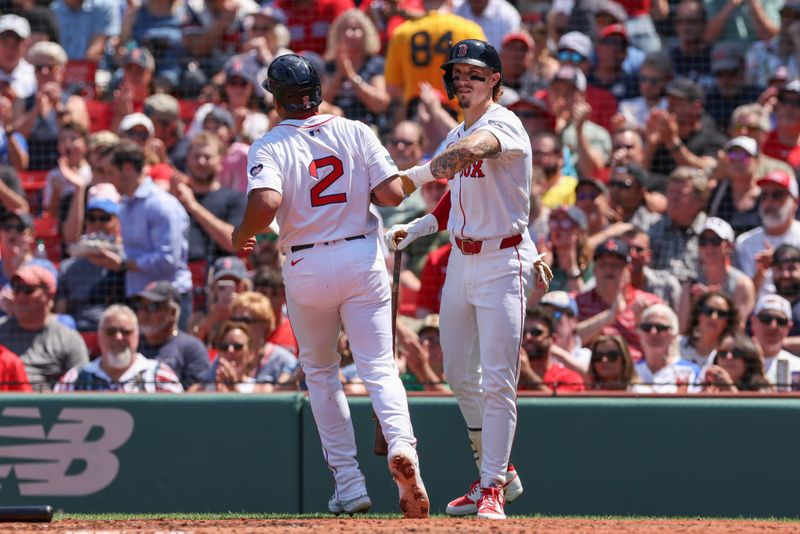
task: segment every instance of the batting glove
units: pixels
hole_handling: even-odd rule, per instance
[[[419,187],[427,183],[435,180],[430,168],[430,161],[422,165],[418,165],[408,169],[400,171],[400,175],[408,177],[415,186]]]
[[[392,226],[386,233],[384,237],[387,245],[390,250],[403,250],[412,242],[418,238],[427,235],[432,234],[438,231],[438,222],[435,216],[431,214],[426,214],[425,216],[416,219],[406,224],[397,224]]]
[[[549,265],[544,260],[545,254],[538,254],[534,259],[533,265],[537,276],[542,286],[547,290],[551,281],[553,280],[554,275]]]

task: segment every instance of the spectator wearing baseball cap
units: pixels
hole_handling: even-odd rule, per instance
[[[759,199],[759,212],[762,221],[762,225],[739,236],[736,240],[736,255],[740,269],[754,281],[757,291],[772,291],[771,275],[768,271],[770,251],[785,243],[800,246],[800,222],[795,219],[798,203],[798,185],[796,179],[783,171],[774,171],[756,181],[761,191]]]
[[[705,114],[705,93],[699,84],[687,78],[676,78],[667,85],[668,110],[653,110],[646,125],[646,137],[645,166],[652,172],[668,176],[677,166],[687,166],[702,169],[709,168],[716,164],[716,156],[727,140],[716,128],[713,121]]]
[[[202,380],[209,369],[208,353],[203,343],[195,337],[179,330],[177,326],[180,314],[180,296],[169,281],[155,281],[147,285],[143,290],[136,294],[132,302],[132,306],[137,315],[141,337],[139,341],[138,350],[145,357],[157,360],[168,366],[177,374],[184,389]]]
[[[586,217],[582,210],[572,204],[554,208],[550,212],[548,224],[549,230],[549,238],[548,245],[553,254],[551,263],[554,277],[550,284],[550,289],[554,291],[558,290],[575,292],[581,290],[586,282],[592,278],[592,267],[586,242],[587,230]]]
[[[758,101],[761,90],[745,78],[746,69],[745,65],[744,50],[739,44],[730,42],[717,43],[712,49],[711,56],[711,68],[715,83],[708,92],[706,96],[706,106],[711,116],[715,121],[718,129],[723,132],[728,130],[732,113],[738,106]]]
[[[800,63],[797,55],[800,50],[800,43],[797,39],[797,22],[800,18],[800,0],[788,0],[783,3],[780,13],[780,28],[777,36],[767,40],[760,40],[750,45],[746,54],[747,74],[747,79],[759,87],[767,87],[777,84],[779,88],[788,81],[800,75]]]
[[[120,71],[114,75],[114,80],[119,80],[116,84],[112,81],[111,101],[112,117],[110,128],[113,131],[118,131],[120,122],[132,110],[138,112],[142,111],[146,99],[152,94],[153,88],[152,83],[154,78],[155,64],[153,57],[149,50],[143,47],[131,48],[122,58]]]
[[[154,136],[155,132],[153,122],[147,116],[142,113],[132,113],[123,118],[119,125],[118,131],[120,138],[124,138],[132,140],[144,148],[149,140]]]
[[[186,155],[188,150],[189,138],[184,135],[184,125],[180,118],[180,105],[176,98],[167,94],[160,93],[147,97],[144,102],[143,113],[153,122],[155,133],[155,138],[160,140],[165,146],[169,160],[177,170],[185,171]]]
[[[0,81],[10,86],[17,98],[26,99],[30,98],[36,92],[36,81],[33,68],[23,57],[30,34],[30,26],[27,20],[15,14],[5,14],[0,17],[0,65]]]
[[[526,31],[518,31],[507,34],[503,39],[499,50],[501,62],[503,66],[503,85],[526,95],[532,95],[534,90],[542,87],[542,80],[536,80],[533,70],[535,59],[535,45],[532,37]]]
[[[782,244],[773,251],[772,255],[771,270],[775,287],[775,293],[788,301],[792,308],[792,320],[793,324],[789,332],[789,336],[800,336],[800,247],[789,244]],[[795,348],[800,347],[800,338]]]
[[[235,256],[223,256],[216,259],[211,266],[208,290],[208,299],[207,312],[196,310],[190,318],[188,331],[200,339],[208,342],[214,338],[216,330],[220,323],[231,318],[231,303],[234,295],[251,289],[252,285],[249,279],[247,268],[243,261]]]
[[[623,65],[627,55],[629,44],[629,36],[623,24],[611,24],[601,30],[595,47],[597,60],[587,77],[588,84],[608,90],[619,100],[631,98],[638,95],[637,79],[635,75],[624,72]]]
[[[120,255],[123,249],[121,239],[119,217],[120,212],[119,195],[111,184],[105,184],[108,188],[95,186],[85,207],[84,230],[82,238],[68,248],[71,257],[62,262],[59,267],[59,282],[55,305],[57,311],[71,315],[75,319],[77,331],[84,333],[93,333],[97,331],[100,317],[105,309],[112,304],[126,302],[125,287],[125,272],[105,268],[98,260],[106,253]],[[99,347],[91,346],[89,351],[94,351]],[[89,334],[86,338],[91,340],[93,336]]]
[[[698,240],[699,258],[697,278],[685,281],[679,312],[682,326],[686,324],[692,300],[712,288],[729,295],[739,312],[740,320],[743,326],[755,303],[755,288],[751,279],[733,265],[735,232],[728,222],[718,217],[708,217],[700,229]]]
[[[628,343],[633,359],[637,362],[641,357],[641,347],[637,331],[637,314],[649,305],[661,302],[660,298],[653,294],[633,287],[630,282],[630,277],[625,273],[630,271],[630,247],[622,239],[610,238],[598,245],[594,252],[594,265],[595,287],[579,294],[575,298],[579,311],[578,320],[594,319],[589,323],[583,323],[581,335],[585,339],[591,339],[599,334],[612,335],[622,335]],[[625,304],[624,308],[619,304],[622,300]]]
[[[786,162],[793,168],[796,174],[800,171],[800,77],[787,83],[778,93],[778,101],[775,107],[776,126],[767,139],[763,150],[765,154]]]
[[[588,369],[592,351],[582,345],[582,340],[578,333],[578,308],[574,298],[564,291],[550,291],[543,295],[539,301],[539,305],[550,313],[553,318],[555,327],[553,337],[554,344],[567,352],[572,358],[570,362],[575,365],[574,370],[583,373]]]
[[[793,383],[800,379],[800,358],[785,348],[785,344],[797,351],[797,341],[787,337],[794,324],[792,317],[792,307],[787,300],[777,294],[766,294],[759,297],[749,323],[752,331],[753,336],[760,346],[763,352],[764,374],[770,384],[779,386],[778,391],[788,391]],[[781,370],[785,365],[786,373]]]
[[[645,193],[650,187],[650,180],[649,173],[635,163],[628,163],[623,165],[619,165],[611,169],[612,174],[608,184],[610,207],[618,213],[622,222],[629,223],[646,232],[659,219],[659,215],[649,210],[645,200]]]
[[[575,65],[562,64],[552,79],[546,92],[546,96],[550,111],[555,119],[555,131],[561,136],[563,144],[570,150],[570,160],[566,162],[567,166],[577,169],[579,174],[585,176],[593,176],[604,167],[610,155],[611,141],[607,130],[589,119],[595,107],[587,101],[587,83],[585,73]]]
[[[55,276],[50,269],[34,263],[28,263],[16,270],[11,280],[13,296],[10,315],[0,319],[0,338],[8,349],[19,355],[25,364],[26,372],[34,388],[38,390],[49,390],[64,373],[71,368],[88,362],[88,355],[86,347],[81,337],[75,330],[64,325],[51,311],[57,288]]]
[[[443,354],[440,342],[439,315],[434,313],[425,316],[420,323],[415,336],[413,331],[401,321],[398,325],[398,339],[405,362],[405,368],[401,370],[401,377],[404,387],[408,391],[438,391],[446,393],[451,392],[444,377],[443,360]]]
[[[771,110],[759,103],[750,103],[738,107],[734,111],[731,118],[728,134],[731,139],[742,136],[746,136],[755,139],[759,153],[757,158],[758,164],[756,176],[763,176],[775,170],[782,170],[794,175],[794,171],[790,165],[784,161],[775,158],[764,153],[764,148],[772,130]],[[718,165],[715,169],[712,177],[720,176],[725,169],[725,165]]]
[[[637,76],[639,95],[620,102],[619,110],[629,124],[638,130],[644,130],[652,109],[667,109],[668,103],[665,93],[666,87],[673,77],[673,70],[671,60],[665,52],[654,52],[647,55],[643,60]]]
[[[711,216],[716,216],[729,222],[737,236],[760,225],[761,219],[758,210],[759,187],[757,185],[760,152],[756,140],[747,136],[738,136],[727,142],[720,156],[718,165],[713,174],[718,180],[718,184],[711,195],[707,212]]]

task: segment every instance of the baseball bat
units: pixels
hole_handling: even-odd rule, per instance
[[[392,354],[396,355],[396,327],[397,315],[399,304],[399,295],[400,275],[402,256],[402,250],[395,250],[391,299],[392,315],[391,321],[392,335]],[[373,410],[373,418],[376,424],[374,442],[374,454],[380,456],[388,456],[388,445],[383,435],[381,427],[376,415]]]
[[[51,522],[52,520],[54,511],[52,506],[46,505],[38,505],[34,506],[0,506],[0,522]]]

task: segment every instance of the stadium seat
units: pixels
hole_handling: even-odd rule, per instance
[[[44,187],[46,183],[46,177],[49,171],[42,170],[36,171],[18,171],[19,178],[29,204],[30,212],[35,216],[41,214],[43,200],[42,196]]]
[[[46,213],[34,220],[34,237],[37,241],[41,239],[44,243],[47,254],[49,260],[57,264],[60,262],[62,251],[62,245],[60,237],[59,225],[59,221],[50,214]]]
[[[180,117],[183,122],[187,125],[191,123],[194,117],[195,113],[200,106],[201,102],[194,100],[179,100],[180,112]]]
[[[100,355],[100,350],[97,332],[91,331],[87,331],[85,332],[79,332],[85,343],[88,350],[90,359],[94,359],[96,357]]]
[[[110,102],[88,98],[85,100],[89,114],[90,124],[89,129],[91,133],[109,129],[111,125],[113,111]]]

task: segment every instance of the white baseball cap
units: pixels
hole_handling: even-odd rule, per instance
[[[753,138],[745,136],[737,136],[726,143],[724,148],[726,152],[731,150],[733,148],[740,148],[745,151],[751,156],[756,157],[759,155],[759,151],[757,143]]]
[[[734,242],[735,238],[735,235],[731,225],[722,219],[715,217],[708,217],[705,222],[700,231],[700,234],[708,230],[713,232],[722,239],[729,242]]]
[[[572,31],[562,35],[558,42],[558,49],[569,49],[579,53],[587,59],[591,58],[593,54],[593,48],[591,39],[583,33],[576,31]]]
[[[578,316],[578,309],[576,301],[565,291],[550,291],[542,296],[539,302],[539,304],[552,306],[564,310],[569,310],[573,316]]]
[[[14,14],[7,14],[0,17],[0,34],[9,31],[16,33],[21,39],[25,39],[29,37],[31,31],[29,22],[24,18]]]
[[[767,294],[759,298],[755,307],[754,312],[756,315],[763,311],[773,311],[783,314],[788,319],[792,319],[791,304],[784,298],[775,294]]]
[[[150,135],[154,135],[154,126],[151,120],[145,115],[141,113],[133,113],[125,116],[121,121],[119,125],[118,131],[121,135],[136,126],[141,126],[145,127]]]

